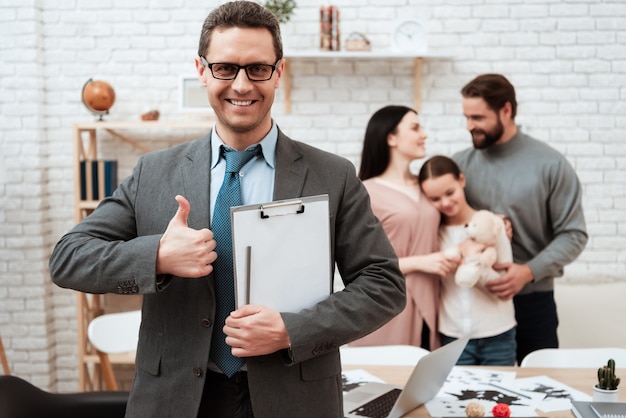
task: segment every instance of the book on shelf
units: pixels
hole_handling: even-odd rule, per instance
[[[578,401],[572,400],[572,411],[577,418],[626,418],[626,402],[606,402],[584,401]]]
[[[81,200],[99,200],[111,195],[118,185],[118,178],[117,176],[118,164],[116,160],[84,160],[80,162],[80,172]]]

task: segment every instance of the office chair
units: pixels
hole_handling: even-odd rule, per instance
[[[520,364],[521,367],[544,367],[567,368],[599,368],[606,364],[609,359],[613,358],[616,362],[617,368],[626,368],[626,348],[598,347],[600,348],[550,348],[537,350],[526,355]]]
[[[56,418],[123,418],[125,413],[129,393],[120,391],[112,392],[90,392],[59,394],[47,392],[16,376],[2,375],[0,379],[0,417],[7,418],[33,418],[37,417]]]
[[[141,321],[141,311],[137,310],[125,312],[105,314],[95,317],[89,324],[87,332],[89,341],[96,350],[100,360],[100,365],[105,386],[107,390],[115,391],[119,389],[113,370],[109,355],[114,354],[126,354],[128,358],[126,363],[133,364],[138,341],[139,330]]]
[[[420,347],[407,345],[383,345],[379,346],[344,346],[340,347],[341,361],[342,365],[400,365],[415,366],[420,358],[429,353],[429,351]]]

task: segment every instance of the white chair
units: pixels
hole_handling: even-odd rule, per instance
[[[134,358],[137,346],[141,319],[141,310],[127,312],[104,314],[96,317],[89,323],[88,330],[88,339],[95,349],[100,359],[100,364],[105,385],[107,390],[119,390],[109,357],[109,355],[126,353],[129,357],[129,363],[134,363]]]
[[[429,353],[429,351],[420,347],[407,345],[384,345],[382,346],[344,346],[340,347],[341,361],[342,365],[375,365],[398,366],[415,366],[421,358]]]
[[[550,348],[537,350],[526,355],[519,366],[524,367],[541,367],[564,368],[598,368],[606,364],[609,359],[614,359],[618,368],[626,368],[626,348],[602,347],[597,348]]]

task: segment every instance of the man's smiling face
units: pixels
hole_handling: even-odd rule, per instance
[[[210,70],[203,65],[199,58],[195,60],[201,83],[206,87],[209,101],[217,117],[216,130],[224,142],[234,147],[243,142],[250,143],[257,142],[265,136],[271,127],[271,108],[274,101],[275,91],[279,86],[285,62],[281,60],[271,78],[266,81],[250,81],[245,70],[241,68],[234,80],[218,80],[213,77]],[[264,28],[243,28],[235,27],[223,28],[217,27],[211,35],[211,40],[205,58],[208,63],[228,63],[243,66],[253,64],[264,64],[275,65],[277,60],[270,32]]]

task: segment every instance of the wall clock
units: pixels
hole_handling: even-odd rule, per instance
[[[398,21],[394,26],[392,33],[392,47],[394,51],[408,53],[423,53],[427,51],[427,34],[425,25],[420,19],[404,19]]]

